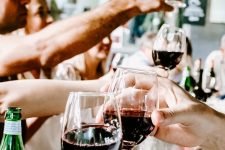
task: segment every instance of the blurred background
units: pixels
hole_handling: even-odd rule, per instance
[[[193,51],[192,55],[193,59],[202,58],[204,62],[208,54],[213,50],[218,49],[220,43],[220,39],[225,32],[225,10],[223,7],[225,4],[224,0],[186,0],[187,7],[183,9],[175,9],[173,12],[165,14],[159,13],[153,13],[146,15],[149,17],[144,16],[140,16],[138,20],[136,16],[137,23],[132,25],[132,21],[129,22],[126,28],[119,29],[111,35],[116,37],[112,39],[114,40],[112,47],[112,52],[118,51],[122,53],[126,53],[130,54],[137,50],[137,44],[138,43],[134,44],[134,39],[131,39],[130,36],[137,39],[145,32],[151,30],[154,32],[159,28],[161,24],[165,22],[176,25],[185,29],[187,35],[190,39],[193,47]],[[93,9],[100,4],[101,4],[108,0],[47,0],[48,4],[51,8],[51,12],[56,19],[63,19],[68,17],[74,15]],[[137,26],[137,31],[129,31],[135,28],[134,26]]]

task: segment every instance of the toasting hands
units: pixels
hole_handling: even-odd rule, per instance
[[[200,102],[190,95],[175,83],[166,78],[158,77],[159,108],[154,110],[151,115],[152,121],[154,125],[158,128],[154,136],[157,138],[167,142],[177,144],[181,146],[190,147],[200,146],[205,149],[223,149],[225,141],[224,134],[224,129],[223,125],[225,122],[225,115],[216,111],[205,104]],[[127,89],[133,88],[138,89],[143,89],[148,90],[153,92],[152,88],[156,87],[154,86],[157,83],[149,77],[146,81],[142,78],[127,73],[125,84]],[[138,95],[138,92],[135,93]]]

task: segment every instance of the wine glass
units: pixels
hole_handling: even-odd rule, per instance
[[[174,26],[168,25],[169,24],[164,24],[160,29],[156,37],[153,47],[152,55],[154,63],[159,66],[165,69],[165,70],[169,70],[175,68],[177,64],[179,64],[182,58],[182,56],[186,50],[186,38],[185,34],[183,30]]]
[[[123,140],[122,149],[131,149],[146,139],[149,134],[154,134],[156,128],[153,124],[151,118],[151,114],[153,110],[157,108],[158,104],[158,93],[157,89],[158,89],[157,75],[155,71],[150,69],[146,70],[143,70],[131,68],[121,67],[117,67],[114,77],[111,83],[109,88],[109,92],[114,92],[116,101],[117,101],[120,111],[122,126],[123,136]],[[150,83],[152,84],[147,84]]]
[[[166,3],[176,8],[185,8],[186,6],[186,2],[185,4],[184,0],[165,0]]]
[[[119,111],[117,105],[114,101],[114,95],[109,93],[95,92],[71,92],[69,95],[68,102],[67,102],[63,119],[62,130],[62,149],[65,150],[79,149],[86,150],[94,150],[92,149],[101,150],[117,150],[121,149],[122,137],[121,123]]]

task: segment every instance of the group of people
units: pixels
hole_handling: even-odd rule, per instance
[[[22,73],[29,71],[34,78],[41,78],[41,71],[45,75],[47,79],[31,80],[23,80],[4,82],[0,83],[0,106],[1,122],[7,108],[11,106],[22,107],[22,118],[41,117],[45,117],[59,114],[63,112],[65,107],[69,91],[99,91],[109,82],[108,78],[100,78],[104,73],[102,66],[111,44],[111,40],[109,34],[118,26],[126,22],[131,18],[138,15],[150,12],[159,11],[170,11],[174,8],[166,4],[163,0],[111,0],[101,5],[95,9],[70,18],[52,23],[51,19],[49,20],[46,8],[40,7],[36,10],[43,10],[39,15],[46,19],[46,23],[41,24],[37,18],[32,25],[39,23],[41,28],[31,33],[25,28],[25,35],[6,34],[12,31],[25,26],[29,26],[26,18],[33,13],[31,4],[42,0],[1,0],[0,7],[0,33],[4,34],[0,36],[0,77],[9,76]],[[198,146],[205,150],[219,149],[223,149],[225,143],[223,125],[225,121],[225,115],[200,102],[187,93],[174,82],[168,79],[163,77],[166,72],[158,70],[159,98],[164,107],[153,111],[151,116],[153,123],[158,129],[154,137],[164,141],[186,147],[193,147]],[[52,80],[47,80],[53,77],[60,79],[64,78],[76,79],[76,81]],[[75,65],[79,61],[83,63],[82,68]],[[148,81],[147,86],[152,88],[153,81]],[[60,71],[60,65],[63,65],[66,70]],[[92,72],[88,72],[90,67],[97,69]],[[78,58],[74,59],[81,53]],[[135,81],[132,83],[139,83]]]

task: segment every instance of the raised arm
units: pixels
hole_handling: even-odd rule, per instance
[[[88,49],[94,45],[113,30],[120,25],[124,23],[134,16],[143,13],[162,10],[171,10],[172,8],[164,3],[163,0],[110,0],[110,1],[91,11],[78,16],[75,16],[65,20],[54,23],[50,25],[41,31],[32,35],[27,36],[22,38],[12,37],[0,37],[0,76],[8,75],[25,71],[32,69],[43,67],[50,67],[54,66],[62,61],[82,52]]]

